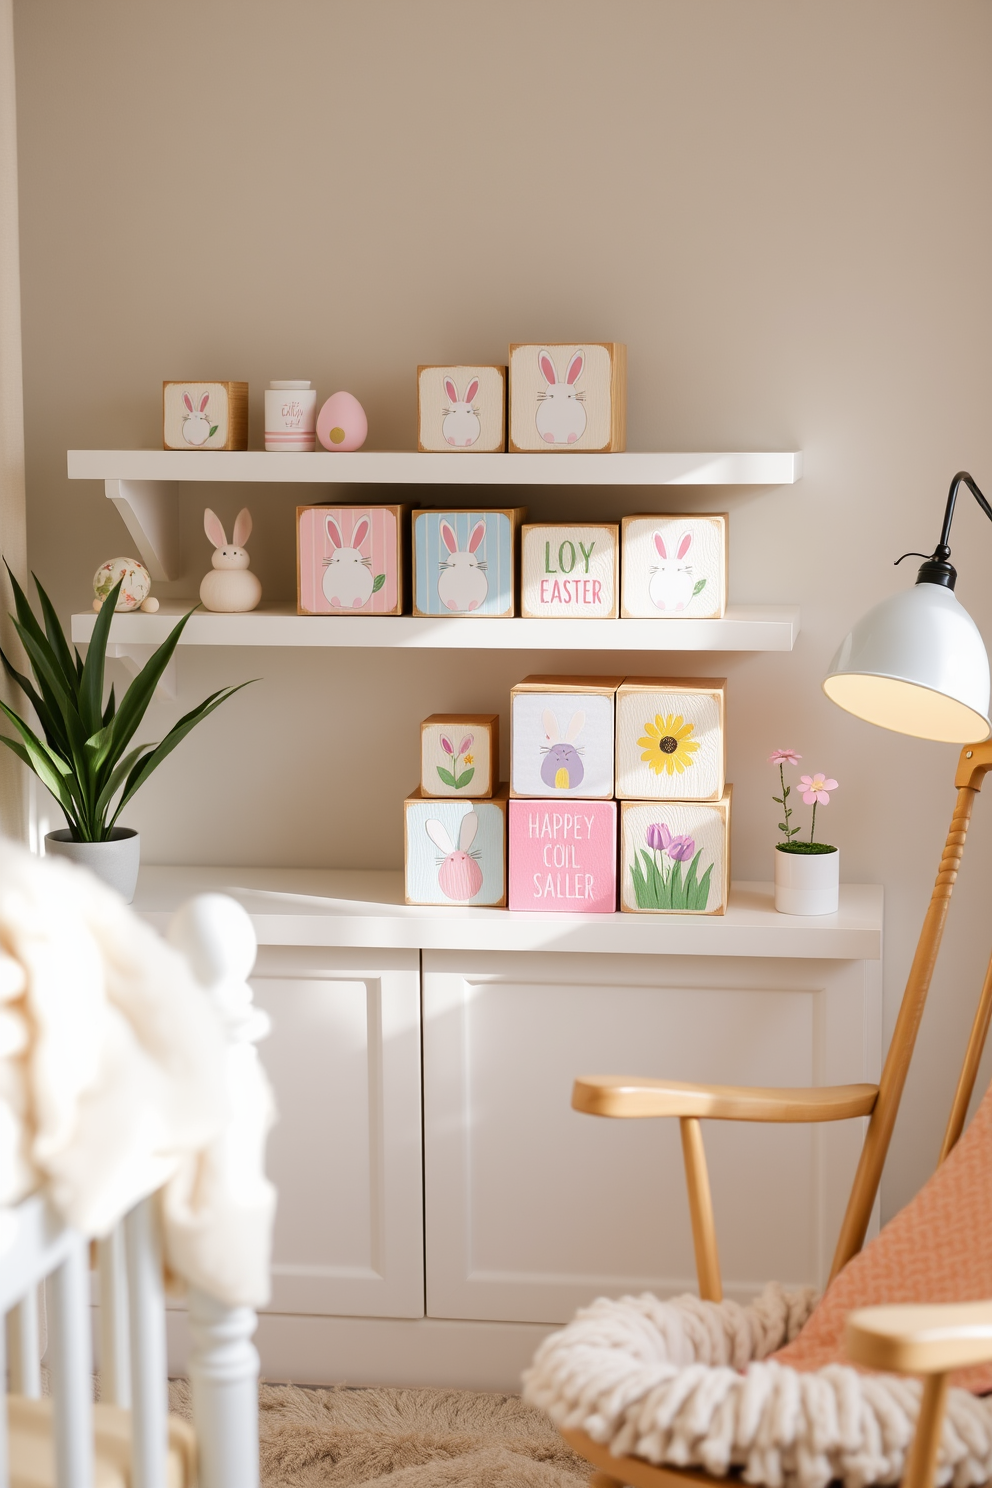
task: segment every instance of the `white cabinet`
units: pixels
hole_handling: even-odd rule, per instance
[[[652,1290],[664,1295],[696,1288],[678,1130],[675,1121],[611,1121],[591,1118],[570,1110],[571,1083],[577,1074],[635,1074],[736,1084],[803,1085],[877,1079],[877,997],[861,963],[723,958],[425,953],[423,966],[427,1309],[431,1317],[560,1322],[597,1295]],[[746,1301],[768,1280],[823,1284],[860,1147],[863,1123],[855,1120],[820,1128],[704,1122],[727,1296]]]
[[[268,1168],[278,1187],[271,1312],[416,1318],[424,1314],[419,956],[417,952],[261,947],[252,982],[256,1003],[271,1015],[272,1031],[259,1050],[274,1089],[280,1118],[269,1139]]]

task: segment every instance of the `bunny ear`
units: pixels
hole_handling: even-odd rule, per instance
[[[558,381],[556,368],[552,357],[546,350],[542,350],[539,354],[539,367],[546,381],[550,385],[554,385]]]
[[[474,740],[474,735],[468,733],[461,741],[458,752],[459,755],[464,755],[471,747]]]
[[[558,722],[556,716],[550,709],[545,709],[542,715],[542,720],[546,736],[548,740],[552,745],[559,741],[560,734]]]
[[[211,509],[207,508],[204,513],[204,530],[209,540],[218,548],[222,548],[228,545],[224,529],[218,517]]]
[[[477,395],[479,388],[479,378],[473,378],[469,383],[466,389],[464,402],[472,403]]]
[[[252,530],[252,519],[248,508],[243,508],[236,517],[233,532],[233,544],[238,547],[243,547],[247,542]]]
[[[351,539],[351,544],[353,548],[358,549],[368,536],[371,525],[370,516],[363,516],[358,520],[353,531]]]
[[[447,755],[454,755],[454,750],[450,739],[445,735],[440,735],[440,741],[442,748]],[[464,751],[459,751],[460,753]]]
[[[209,394],[204,392],[199,404],[199,412],[202,414],[208,406],[209,400]]]
[[[459,401],[456,386],[452,378],[449,377],[444,379],[444,386],[447,397],[451,402],[455,402]]]
[[[467,813],[462,819],[459,832],[459,849],[463,852],[467,852],[475,838],[479,823],[479,817],[473,810]]]
[[[692,543],[693,538],[691,532],[686,532],[680,538],[676,556],[680,559],[684,558]]]
[[[332,516],[327,516],[325,523],[326,534],[333,548],[343,548],[344,544],[341,530],[336,519]]]
[[[585,714],[581,710],[572,715],[565,737],[566,742],[573,742],[576,737],[581,733],[585,720]]]
[[[457,539],[454,530],[448,522],[442,521],[440,524],[440,534],[443,542],[449,553],[455,553],[457,550]]]
[[[183,395],[183,402],[188,412],[192,414],[193,410],[193,403],[187,391]]]
[[[480,520],[473,528],[470,535],[468,545],[468,551],[474,554],[481,544],[486,534],[486,524],[485,520]]]
[[[662,559],[667,559],[668,555],[664,540],[660,532],[655,532],[653,536],[654,544],[659,555]]]
[[[425,822],[425,829],[429,838],[443,853],[448,854],[454,851],[454,845],[447,830],[441,822],[435,819],[430,819]]]
[[[575,383],[583,371],[584,363],[584,352],[580,349],[572,357],[569,362],[566,373],[566,382],[570,387]]]

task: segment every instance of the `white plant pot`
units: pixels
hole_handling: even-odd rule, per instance
[[[45,838],[46,854],[67,858],[80,866],[87,868],[105,883],[120,893],[128,904],[133,901],[137,882],[140,858],[140,836],[136,830],[125,828],[113,828],[110,840],[102,842],[78,842],[73,840],[68,828],[48,833]]]
[[[839,849],[823,854],[806,855],[781,852],[777,848],[774,852],[774,902],[776,910],[782,913],[803,916],[813,916],[837,912],[839,899]]]

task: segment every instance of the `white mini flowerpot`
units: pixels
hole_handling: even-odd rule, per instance
[[[87,868],[105,883],[120,893],[127,903],[132,903],[135,894],[140,860],[140,836],[136,830],[125,828],[113,828],[109,840],[101,842],[74,841],[68,828],[48,833],[45,838],[46,854],[67,858],[80,866]]]
[[[776,910],[782,913],[803,916],[813,916],[837,912],[839,899],[839,850],[835,849],[828,853],[807,855],[784,852],[776,848],[774,855],[774,902]]]

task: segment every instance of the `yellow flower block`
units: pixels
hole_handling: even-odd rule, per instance
[[[725,716],[725,678],[632,678],[627,678],[617,691],[616,730],[616,794],[619,799],[716,801],[722,798],[726,781]]]

